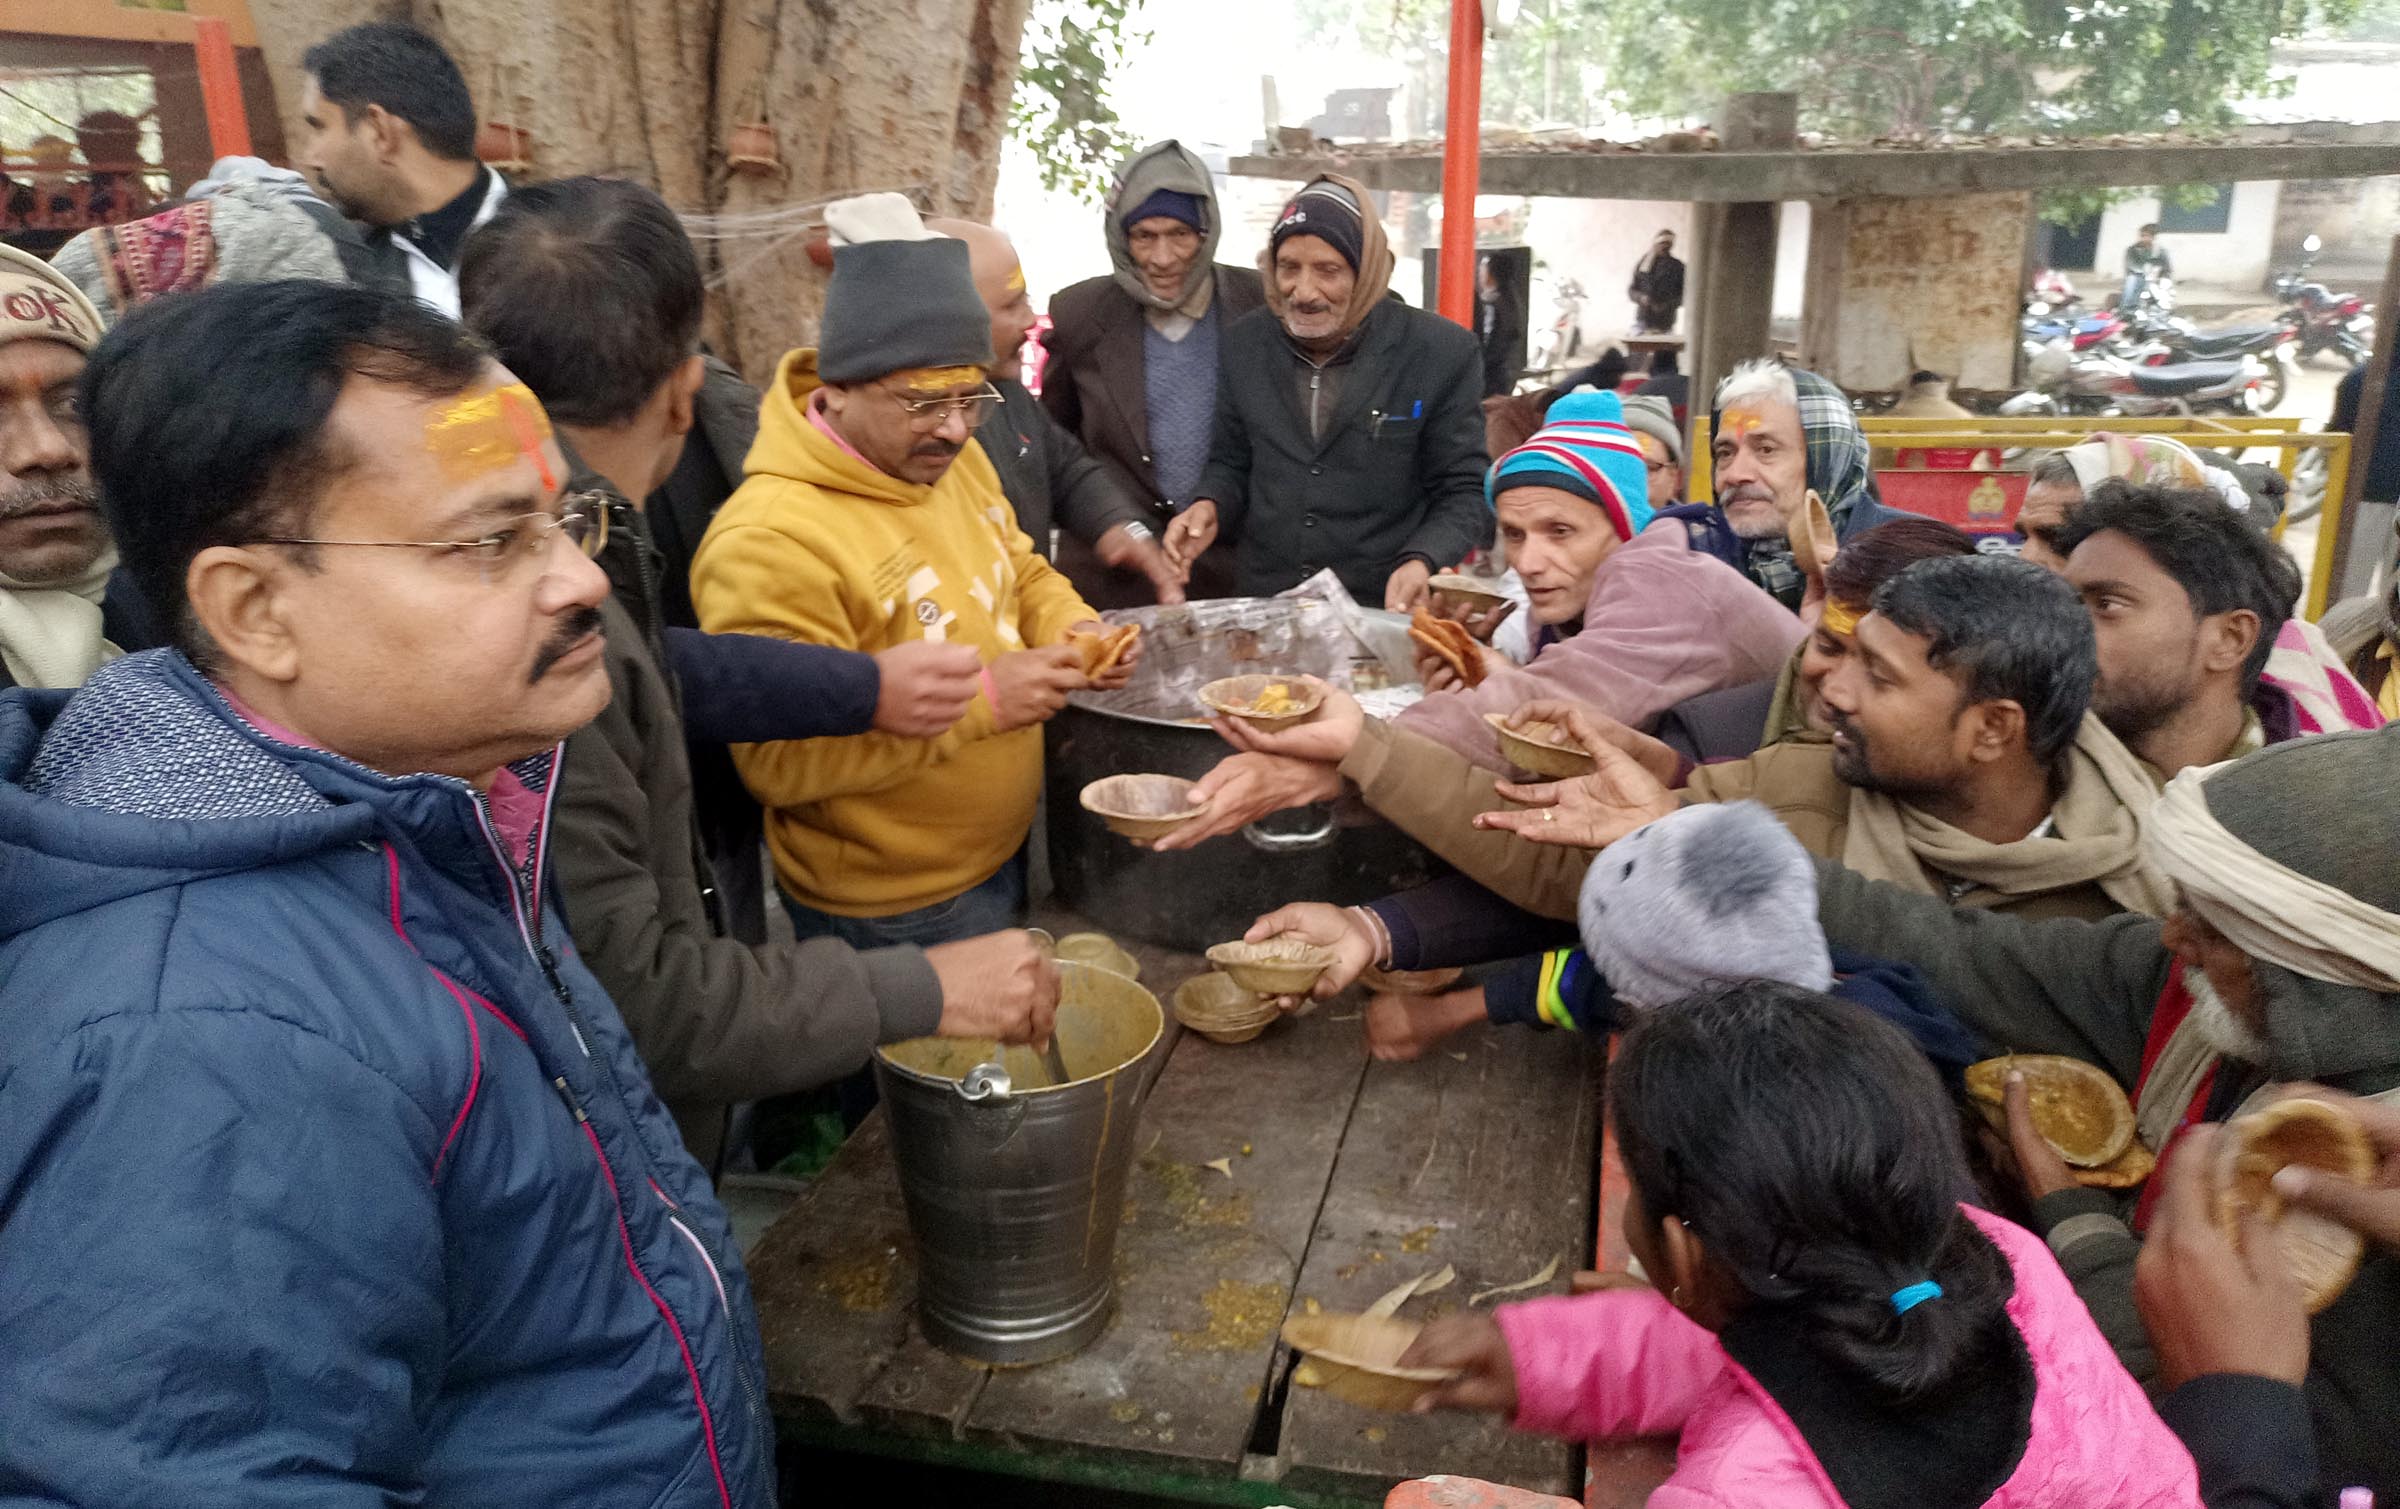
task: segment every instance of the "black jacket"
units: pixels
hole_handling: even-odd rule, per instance
[[[2191,1451],[2197,1467],[2202,1501],[2210,1509],[2319,1509],[2332,1503],[2320,1481],[2307,1399],[2300,1389],[2276,1380],[2252,1375],[2216,1374],[2192,1379],[2159,1402],[2160,1416]]]
[[[1342,366],[1317,439],[1303,401],[1312,368],[1271,312],[1263,309],[1235,322],[1223,335],[1214,443],[1200,493],[1218,504],[1223,547],[1236,550],[1238,592],[1271,596],[1331,566],[1360,604],[1380,609],[1388,575],[1408,558],[1443,570],[1491,539],[1493,524],[1482,486],[1488,464],[1481,407],[1482,363],[1474,333],[1440,317],[1388,300],[1377,303],[1335,365]]]
[[[1118,524],[1152,523],[1155,513],[1125,479],[1093,456],[1073,433],[1057,421],[1019,380],[993,379],[1003,402],[982,422],[975,435],[996,470],[1019,523],[1043,557],[1054,559],[1053,528],[1091,545]]]

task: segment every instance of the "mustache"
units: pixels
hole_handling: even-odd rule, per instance
[[[1867,741],[1849,716],[1820,702],[1830,732],[1848,737],[1856,749],[1862,752],[1867,748]]]
[[[1776,502],[1773,490],[1763,483],[1745,482],[1733,486],[1721,495],[1720,503],[1745,501]]]
[[[602,632],[602,617],[594,607],[581,607],[569,614],[559,625],[536,658],[528,678],[529,684],[538,683],[563,657],[577,648],[594,633]]]
[[[86,477],[69,473],[14,482],[0,489],[0,522],[37,511],[66,506],[93,510],[98,506],[97,487]]]
[[[963,445],[937,440],[928,440],[918,442],[912,446],[910,455],[930,458],[937,457],[946,459],[954,458],[963,451]]]
[[[1329,314],[1333,312],[1333,307],[1328,301],[1295,301],[1288,306],[1296,314],[1313,315]]]

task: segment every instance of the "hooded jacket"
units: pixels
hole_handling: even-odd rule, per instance
[[[1866,1401],[1802,1341],[1779,1333],[1774,1317],[1745,1312],[1714,1336],[1646,1288],[1503,1305],[1496,1312],[1516,1370],[1519,1428],[1586,1440],[1679,1433],[1676,1470],[1648,1501],[1653,1509],[1877,1509],[1981,1503],[1993,1509],[2195,1509],[2199,1502],[2193,1462],[2110,1352],[2054,1261],[2033,1236],[1994,1216],[1969,1208],[1965,1214],[2007,1259],[2014,1281],[2005,1316],[2032,1369],[2032,1394],[2021,1418],[1996,1408],[1946,1429],[1900,1419]],[[1968,1468],[1951,1436],[1962,1429],[1972,1437],[1977,1467],[1996,1457],[2009,1468],[1986,1497],[1942,1469]]]
[[[703,629],[715,633],[760,634],[873,653],[917,638],[971,643],[985,658],[1061,643],[1071,625],[1096,616],[1018,527],[982,446],[970,442],[936,484],[927,487],[885,475],[816,425],[805,410],[819,386],[813,349],[787,353],[762,404],[760,434],[746,463],[747,479],[713,520],[695,559],[692,586]],[[784,891],[810,908],[845,916],[885,916],[937,904],[969,890],[996,872],[1025,843],[1040,784],[1044,736],[1038,725],[1000,733],[987,697],[978,697],[952,729],[929,741],[871,732],[850,737],[736,745],[734,761],[766,812],[767,841]]]
[[[456,778],[379,775],[338,756],[275,741],[246,722],[180,655],[161,650],[120,659],[75,693],[0,693],[0,1278],[0,1501],[222,1505],[763,1506],[774,1496],[757,1319],[724,1214],[656,1098],[624,1025],[557,921],[545,871],[552,752],[510,767],[536,814],[520,827]]]
[[[592,723],[571,737],[557,818],[556,859],[570,927],[590,967],[610,991],[693,1155],[709,1168],[717,1162],[729,1105],[828,1084],[862,1067],[875,1045],[932,1033],[940,1018],[941,988],[921,950],[911,947],[858,951],[833,939],[751,944],[734,936],[714,897],[714,872],[697,827],[679,684],[662,646],[659,580],[643,516],[596,475],[579,468],[569,487],[602,494],[608,533],[599,558],[613,585],[602,610],[612,701]],[[755,847],[745,861],[758,870]]]
[[[1165,499],[1153,460],[1145,354],[1145,311],[1192,306],[1205,280],[1208,301],[1197,317],[1215,321],[1219,335],[1264,302],[1262,279],[1254,270],[1215,262],[1223,227],[1211,174],[1198,155],[1170,140],[1145,149],[1125,165],[1104,215],[1103,228],[1114,272],[1066,287],[1051,297],[1041,400],[1048,411],[1094,455],[1117,470],[1145,502],[1181,504],[1190,498]],[[1121,216],[1162,188],[1187,193],[1200,200],[1208,220],[1190,284],[1165,307],[1147,290],[1131,257]],[[1213,371],[1193,399],[1213,410],[1216,390]],[[1163,507],[1152,526],[1163,524]]]

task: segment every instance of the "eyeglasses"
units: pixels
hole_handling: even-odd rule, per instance
[[[577,493],[561,499],[567,506],[559,513],[535,512],[511,517],[476,539],[433,541],[402,541],[283,537],[262,537],[249,543],[294,547],[408,548],[433,552],[436,558],[474,565],[486,586],[512,573],[517,566],[544,556],[553,537],[562,537],[580,553],[593,534],[604,497],[596,493]]]
[[[891,394],[906,412],[911,429],[921,433],[929,433],[938,429],[952,414],[961,417],[970,431],[978,428],[994,407],[1002,402],[1002,395],[987,383],[981,392],[969,395],[918,400],[910,400],[897,393]]]

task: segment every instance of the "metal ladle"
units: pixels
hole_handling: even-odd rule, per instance
[[[1071,1077],[1065,1065],[1059,1044],[1054,1020],[1052,1032],[1041,1049],[1044,1066],[1054,1086],[1062,1086],[1070,1082]],[[1046,930],[1037,927],[1026,930],[1055,969],[1057,958],[1055,937]]]

